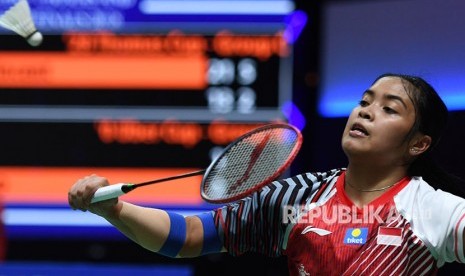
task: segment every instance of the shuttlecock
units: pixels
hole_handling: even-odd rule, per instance
[[[16,4],[7,10],[4,14],[0,16],[0,26],[10,30],[24,37],[31,46],[36,46],[40,45],[43,39],[42,35],[36,28],[33,20],[31,14],[29,5],[27,0],[19,0]]]

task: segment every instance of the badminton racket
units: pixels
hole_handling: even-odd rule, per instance
[[[234,201],[247,196],[273,181],[287,169],[295,158],[302,143],[302,136],[299,130],[289,124],[269,124],[257,128],[241,136],[227,146],[206,169],[180,175],[135,184],[127,183],[115,184],[100,188],[96,191],[91,201],[92,203],[118,197],[137,188],[162,182],[203,174],[201,185],[201,197],[209,203],[225,203]]]

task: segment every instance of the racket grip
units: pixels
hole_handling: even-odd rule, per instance
[[[94,194],[91,203],[99,202],[113,198],[116,198],[126,193],[127,191],[124,187],[128,184],[124,184],[120,183],[122,184],[115,184],[99,188]]]

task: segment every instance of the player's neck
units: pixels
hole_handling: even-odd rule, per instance
[[[369,166],[363,166],[350,164],[348,165],[345,177],[345,190],[347,195],[356,205],[360,207],[369,203],[387,191],[406,175],[406,169],[403,167],[393,167],[393,168]]]
[[[350,183],[354,186],[361,189],[373,189],[385,187],[398,181],[407,175],[407,166],[378,166],[371,164],[354,164],[351,161],[347,167],[346,176],[346,180],[351,182]]]

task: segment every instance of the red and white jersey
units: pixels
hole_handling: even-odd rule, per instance
[[[344,189],[344,170],[335,170],[325,173],[310,173],[274,182],[252,196],[214,211],[215,221],[220,237],[225,247],[231,254],[236,255],[249,251],[262,253],[271,256],[287,255],[290,275],[432,275],[446,262],[465,262],[463,243],[463,232],[465,225],[465,200],[440,190],[435,190],[420,178],[405,178],[381,196],[362,208],[357,208],[346,195]]]

